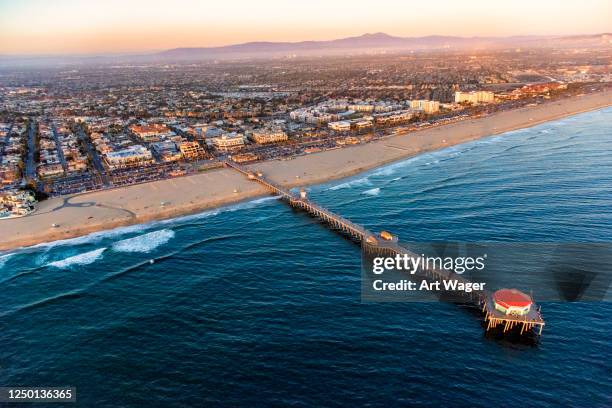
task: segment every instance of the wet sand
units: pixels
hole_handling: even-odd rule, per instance
[[[0,220],[0,250],[7,250],[39,243],[71,238],[102,230],[128,225],[175,217],[253,198],[267,194],[264,189],[230,169],[218,169],[201,174],[96,192],[51,199],[40,203],[35,213],[23,218]],[[253,165],[272,181],[288,186],[296,186],[314,184],[348,176],[418,154],[530,126],[575,114],[612,105],[612,91],[608,91],[499,113],[485,117],[390,137],[370,143],[305,155],[291,160],[275,160]],[[56,229],[51,224],[59,224]]]

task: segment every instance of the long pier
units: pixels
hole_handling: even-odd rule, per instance
[[[387,233],[375,234],[363,227],[315,203],[308,199],[304,190],[296,194],[266,179],[261,172],[252,171],[230,160],[224,162],[225,166],[234,169],[251,180],[263,186],[269,191],[278,196],[294,208],[300,209],[313,216],[362,245],[363,251],[391,256],[399,255],[417,258],[417,254],[400,245],[397,238]],[[483,313],[487,331],[501,327],[504,333],[520,326],[520,334],[531,332],[533,328],[538,328],[536,334],[541,335],[545,323],[539,310],[534,303],[529,312],[524,315],[506,314],[496,308],[492,294],[486,290],[475,290],[471,292],[462,292],[466,301],[480,307]],[[436,281],[455,280],[459,283],[467,284],[472,283],[466,278],[449,270],[433,268],[423,268],[419,271],[428,278]]]

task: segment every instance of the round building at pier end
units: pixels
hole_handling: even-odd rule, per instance
[[[533,302],[530,296],[516,289],[500,289],[493,294],[493,300],[495,309],[507,315],[527,315],[529,312]]]

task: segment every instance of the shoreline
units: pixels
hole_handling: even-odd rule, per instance
[[[106,190],[55,198],[41,202],[35,213],[24,217],[0,220],[0,251],[8,251],[54,241],[74,238],[105,230],[183,216],[268,195],[263,188],[230,169],[223,168],[189,176]],[[319,184],[351,176],[425,153],[533,126],[586,112],[605,108],[612,105],[612,91],[605,91],[496,113],[491,115],[412,132],[394,135],[368,143],[299,156],[288,160],[272,160],[248,166],[263,172],[271,181],[290,187]],[[57,228],[50,227],[52,223],[60,224]]]

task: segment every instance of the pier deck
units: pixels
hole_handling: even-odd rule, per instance
[[[311,201],[304,195],[296,194],[269,181],[260,173],[249,170],[238,164],[231,161],[225,161],[224,165],[241,173],[249,179],[262,185],[271,192],[279,196],[291,206],[302,210],[316,217],[361,244],[365,251],[371,251],[392,256],[396,254],[418,257],[418,255],[398,244],[397,237],[390,241],[375,239],[372,244],[368,238],[377,236],[364,227],[349,220]],[[539,309],[534,304],[528,314],[521,316],[505,314],[495,309],[491,293],[486,290],[465,293],[466,300],[480,307],[485,315],[486,330],[488,331],[496,328],[502,324],[504,333],[516,327],[521,327],[520,334],[526,333],[536,327],[540,330],[536,333],[540,335],[545,324]],[[466,278],[449,270],[429,268],[421,270],[420,273],[431,279],[440,281],[453,279],[466,284],[471,282]]]
[[[545,323],[542,317],[540,310],[534,304],[527,315],[509,315],[501,312],[495,308],[492,298],[489,296],[484,301],[482,310],[485,315],[486,329],[487,331],[503,325],[502,329],[504,333],[516,327],[520,327],[520,334],[536,328],[538,329],[537,335],[541,335]]]

